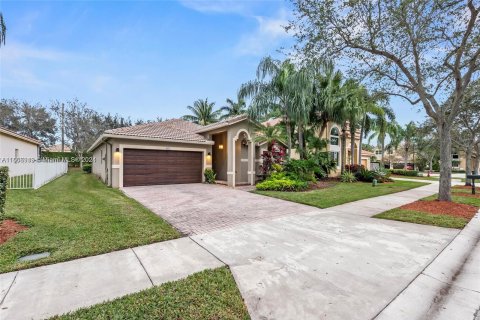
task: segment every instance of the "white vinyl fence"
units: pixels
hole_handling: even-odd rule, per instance
[[[0,164],[9,167],[9,180],[8,189],[37,189],[51,181],[65,174],[68,170],[68,161],[52,160],[37,160],[35,161],[19,161],[12,163]]]

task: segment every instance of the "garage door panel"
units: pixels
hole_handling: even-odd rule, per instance
[[[199,152],[164,150],[124,149],[124,186],[152,185],[184,183],[198,183],[202,181],[202,173],[203,153]]]

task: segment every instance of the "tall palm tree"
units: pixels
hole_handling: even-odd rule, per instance
[[[208,103],[208,98],[204,99],[199,99],[194,102],[193,106],[186,106],[192,113],[191,115],[184,115],[182,119],[189,121],[202,125],[207,125],[212,123],[217,122],[221,112],[221,110],[214,111],[215,102]]]
[[[267,57],[262,59],[257,68],[257,79],[243,84],[240,89],[240,98],[251,97],[252,101],[249,110],[250,115],[254,118],[265,116],[274,111],[280,112],[283,118],[283,122],[286,128],[288,153],[289,158],[292,147],[292,121],[301,114],[300,110],[308,105],[306,103],[298,107],[298,101],[305,101],[303,93],[307,84],[305,75],[300,73],[289,60],[281,61]]]
[[[0,11],[0,47],[3,45],[1,44],[5,45],[6,34],[6,30],[7,30],[5,22],[3,16],[3,15]]]
[[[397,124],[395,120],[395,115],[393,110],[388,106],[381,106],[382,112],[383,114],[378,115],[373,122],[373,131],[368,140],[369,142],[374,139],[376,139],[381,148],[381,167],[384,168],[384,153],[386,148],[385,144],[387,135],[389,136],[391,141],[397,143],[398,139],[399,126]]]
[[[415,142],[414,141],[416,134],[417,128],[414,122],[410,121],[401,131],[401,137],[403,142],[404,154],[404,169],[407,169],[408,157],[409,153],[411,152]]]
[[[246,113],[246,103],[244,99],[238,95],[237,102],[233,101],[232,99],[228,98],[226,100],[227,105],[220,108],[221,111],[226,113],[221,116],[221,119],[223,119],[234,116],[239,115]]]

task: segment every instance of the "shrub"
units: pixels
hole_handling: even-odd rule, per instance
[[[372,182],[374,178],[375,180],[375,176],[374,172],[369,170],[362,166],[361,166],[357,172],[355,174],[356,179],[359,181],[368,182]]]
[[[216,174],[212,169],[208,168],[204,170],[205,183],[211,184],[215,184]]]
[[[8,179],[8,167],[4,166],[0,167],[0,220],[3,220],[4,215],[5,211],[4,211],[6,200],[6,194]]]
[[[418,176],[418,171],[414,170],[395,169],[390,169],[389,172],[392,174],[407,176]]]
[[[328,152],[320,152],[310,156],[310,159],[314,161],[316,163],[316,167],[314,171],[316,178],[322,179],[328,177],[328,175],[332,172],[336,171],[337,165],[335,160],[333,160]]]
[[[256,190],[267,191],[302,191],[307,189],[308,183],[304,181],[296,180],[284,176],[283,178],[275,177],[277,178],[270,178],[256,185]]]
[[[265,151],[261,154],[262,160],[261,171],[262,169],[262,175],[265,177],[269,175],[273,168],[274,164],[280,165],[283,161],[283,159],[285,155],[285,149],[280,147],[278,148],[274,148],[270,151]]]
[[[357,180],[354,173],[351,172],[346,170],[342,173],[340,178],[341,180],[341,182],[352,183],[356,181]]]
[[[295,180],[309,181],[316,182],[315,173],[319,171],[319,167],[316,162],[312,159],[289,159],[284,165],[284,170],[288,176]]]
[[[84,164],[82,169],[84,173],[90,174],[91,172],[92,174],[92,164],[85,163],[87,164]]]

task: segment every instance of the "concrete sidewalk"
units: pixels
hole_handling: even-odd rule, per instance
[[[374,319],[381,320],[401,320],[405,319],[418,320],[428,319],[443,320],[480,320],[480,211],[439,256],[421,273],[415,279],[411,284]]]
[[[211,268],[223,266],[221,262],[189,238],[183,238],[109,253],[46,266],[23,270],[0,275],[0,319],[43,319],[54,315],[61,314],[116,298],[161,284],[170,281],[178,280],[196,272]]]

